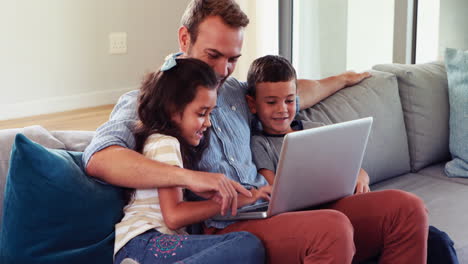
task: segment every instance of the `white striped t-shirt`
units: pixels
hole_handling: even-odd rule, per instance
[[[171,230],[165,225],[160,207],[157,189],[137,189],[131,201],[124,208],[124,216],[120,223],[115,225],[116,235],[114,249],[114,255],[128,242],[135,237],[153,228],[162,233],[169,234],[186,234],[185,229]],[[175,166],[183,167],[183,164],[180,151],[180,145],[177,139],[170,136],[159,134],[152,134],[146,141],[143,151],[143,155],[151,159],[166,163]]]

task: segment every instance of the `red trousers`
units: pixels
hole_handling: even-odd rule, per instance
[[[386,190],[350,196],[327,205],[325,209],[285,213],[265,219],[240,221],[223,229],[205,228],[205,234],[222,234],[237,231],[247,231],[252,233],[262,240],[266,250],[268,263],[336,263],[341,264],[361,261],[380,255],[379,263],[403,264],[407,263],[416,264],[426,264],[428,227],[427,211],[422,200],[413,194],[397,190]]]

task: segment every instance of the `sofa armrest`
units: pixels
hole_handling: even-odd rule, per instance
[[[66,150],[82,152],[90,143],[95,133],[94,131],[52,131],[51,134],[57,139],[64,144]]]

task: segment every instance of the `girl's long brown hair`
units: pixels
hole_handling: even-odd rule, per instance
[[[181,135],[179,127],[172,120],[173,113],[182,113],[187,105],[195,99],[197,93],[197,89],[201,86],[211,89],[216,89],[217,85],[217,80],[214,71],[205,63],[199,60],[190,58],[184,59],[176,59],[176,66],[166,71],[160,71],[151,73],[147,75],[140,89],[138,105],[138,113],[139,121],[134,133],[136,142],[136,150],[141,153],[146,140],[151,134],[158,133],[172,136],[178,139],[180,143],[184,167],[195,169],[203,151],[206,146],[206,135],[198,147],[191,147]]]
[[[201,156],[209,141],[209,128],[205,133],[203,138],[199,145],[195,147],[190,145],[181,135],[179,127],[173,122],[171,117],[175,113],[182,113],[187,105],[195,99],[198,88],[202,86],[207,89],[217,89],[217,80],[216,75],[211,67],[203,61],[191,58],[186,58],[182,59],[176,59],[176,66],[168,70],[149,73],[144,79],[141,86],[138,101],[138,114],[139,120],[135,128],[134,133],[136,144],[136,151],[142,153],[146,141],[149,136],[155,133],[165,134],[177,138],[180,144],[184,168],[197,169]],[[127,195],[126,200],[129,201],[131,195]]]

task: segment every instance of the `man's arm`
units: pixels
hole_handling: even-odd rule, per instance
[[[346,72],[336,76],[332,76],[324,79],[318,80],[313,80],[299,79],[297,82],[298,90],[298,94],[300,98],[300,110],[305,109],[310,107],[321,101],[331,95],[343,88],[349,86],[356,84],[367,78],[372,75],[368,72],[359,73],[351,72]]]
[[[160,162],[149,159],[137,152],[123,147],[114,145],[93,154],[86,167],[87,174],[114,185],[130,188],[139,188],[143,189],[147,188],[170,187],[182,187],[186,188],[190,183],[190,175],[192,171],[179,168]]]
[[[197,193],[201,193],[212,192],[211,198],[221,204],[221,210],[224,214],[230,209],[235,213],[237,209],[237,200],[238,192],[249,197],[251,193],[238,183],[229,179],[222,174],[188,170],[149,159],[137,152],[118,146],[111,146],[93,154],[86,167],[87,174],[114,185],[132,188],[151,188],[180,187],[189,189]]]
[[[111,114],[110,120],[98,128],[92,141],[84,152],[83,159],[87,174],[114,185],[131,188],[183,187],[198,193],[203,192],[210,198],[220,203],[223,212],[231,208],[235,211],[237,207],[237,191],[247,196],[252,194],[238,183],[230,180],[224,174],[193,171],[172,166],[152,160],[133,150],[135,143],[133,135],[133,128],[137,119],[137,101],[138,91],[132,91],[122,96]]]

